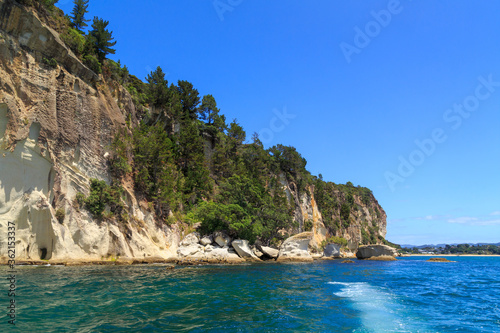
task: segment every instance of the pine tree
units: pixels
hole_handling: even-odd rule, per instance
[[[89,0],[74,0],[74,7],[73,9],[71,18],[72,22],[74,28],[80,31],[81,31],[81,29],[88,26],[86,22],[88,22],[91,20],[85,19],[85,14],[88,13],[88,9],[87,11]]]
[[[116,41],[113,41],[112,33],[105,28],[109,25],[109,21],[105,21],[97,17],[94,17],[92,27],[93,31],[90,31],[90,35],[94,38],[94,43],[95,51],[98,57],[98,59],[102,64],[107,54],[115,54],[116,50],[111,48],[116,44]]]
[[[156,70],[151,72],[146,78],[148,85],[148,96],[150,103],[157,107],[162,107],[166,105],[168,101],[169,93],[168,81],[165,79],[165,75],[160,66],[158,66]]]

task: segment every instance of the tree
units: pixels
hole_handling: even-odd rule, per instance
[[[115,54],[116,50],[111,48],[116,44],[116,41],[113,41],[112,32],[106,29],[110,21],[105,21],[97,17],[94,17],[92,27],[90,34],[93,38],[94,45],[93,45],[99,61],[102,63],[104,60],[107,54]]]
[[[158,66],[156,70],[151,72],[146,79],[148,83],[148,96],[150,101],[154,106],[158,107],[163,106],[167,104],[168,100],[169,91],[168,82],[165,78],[165,75],[160,66]]]
[[[227,126],[225,122],[225,116],[219,114],[220,111],[217,107],[216,101],[212,95],[205,95],[202,100],[201,106],[199,107],[198,111],[202,120],[205,121],[205,125],[204,129],[215,139],[217,132],[221,132],[225,130]]]
[[[87,23],[85,23],[90,21],[91,20],[85,19],[85,14],[88,13],[88,9],[87,11],[89,0],[74,0],[74,7],[72,13],[71,19],[73,27],[78,30],[81,31],[82,28],[87,27]]]
[[[179,80],[178,83],[178,91],[180,98],[181,103],[183,112],[183,119],[196,119],[197,109],[200,102],[199,93],[197,89],[194,89],[193,85],[189,81]]]

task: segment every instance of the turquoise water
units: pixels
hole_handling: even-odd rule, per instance
[[[17,267],[17,330],[21,332],[93,332],[154,331],[191,332],[470,332],[500,332],[500,257],[451,257],[456,263],[427,263],[424,257],[411,257],[392,262],[357,261],[353,264],[342,264],[338,261],[332,261],[297,264],[256,264],[250,265],[181,267],[171,270],[159,265],[140,266],[44,267]],[[10,327],[5,316],[0,331],[7,331]],[[7,267],[2,267],[0,273],[7,277]],[[8,298],[2,297],[4,304],[8,307]],[[6,281],[2,288],[8,289]]]

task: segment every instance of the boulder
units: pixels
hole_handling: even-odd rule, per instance
[[[312,238],[312,232],[304,232],[293,236],[285,240],[281,247],[277,261],[314,261],[308,250],[309,244]]]
[[[194,245],[199,243],[199,239],[200,235],[196,232],[194,232],[189,234],[180,242],[180,246],[189,246]]]
[[[204,246],[212,244],[213,241],[211,236],[205,236],[201,238],[199,242],[200,242],[200,244]]]
[[[271,258],[276,259],[279,255],[279,250],[270,247],[262,246],[261,245],[260,250],[264,255],[265,255]]]
[[[324,251],[324,256],[327,257],[340,257],[341,255],[340,251],[341,245],[333,243],[329,243],[325,246]]]
[[[251,249],[254,255],[257,257],[262,259],[262,258],[264,255],[265,254],[261,252],[256,246],[252,246]]]
[[[237,239],[239,240],[234,240],[231,244],[234,249],[236,252],[241,258],[253,260],[260,260],[253,252],[249,245],[249,242],[246,240]]]
[[[213,236],[214,241],[221,247],[224,247],[229,245],[231,241],[231,239],[228,235],[223,232],[215,232]]]
[[[356,253],[356,257],[359,259],[374,259],[378,257],[390,257],[394,258],[397,254],[397,250],[395,248],[385,245],[365,245],[359,247]]]
[[[193,244],[195,245],[183,246],[179,247],[177,251],[178,255],[182,258],[187,257],[198,257],[203,256],[204,252],[204,248],[201,245],[197,244]]]

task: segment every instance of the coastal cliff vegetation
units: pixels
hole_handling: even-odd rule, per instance
[[[313,221],[301,221],[295,217],[303,195],[316,201],[328,238],[347,246],[346,235],[360,232],[362,244],[389,243],[384,239],[386,215],[368,188],[355,186],[350,182],[344,185],[323,180],[323,176],[313,176],[306,168],[307,162],[294,147],[279,144],[266,149],[256,133],[249,136],[236,119],[229,121],[218,107],[215,97],[209,94],[201,95],[191,82],[183,80],[169,83],[161,66],[156,68],[143,81],[130,74],[126,66],[107,58],[108,54],[114,54],[116,42],[108,28],[109,22],[97,17],[86,19],[88,0],[74,0],[75,6],[70,17],[54,6],[58,0],[19,0],[24,6],[33,7],[44,21],[60,34],[60,38],[79,60],[102,79],[97,84],[102,90],[119,85],[126,88],[135,106],[135,112],[126,114],[126,127],[116,131],[109,147],[109,170],[111,177],[110,185],[96,179],[91,180],[89,196],[78,195],[75,204],[79,209],[87,209],[97,219],[127,220],[128,214],[120,200],[123,184],[131,184],[138,198],[148,203],[158,220],[168,225],[179,223],[189,226],[201,221],[200,229],[204,234],[223,230],[233,237],[246,239],[253,243],[258,240],[265,244],[278,244],[292,234],[313,229]],[[84,32],[88,22],[91,26]]]

